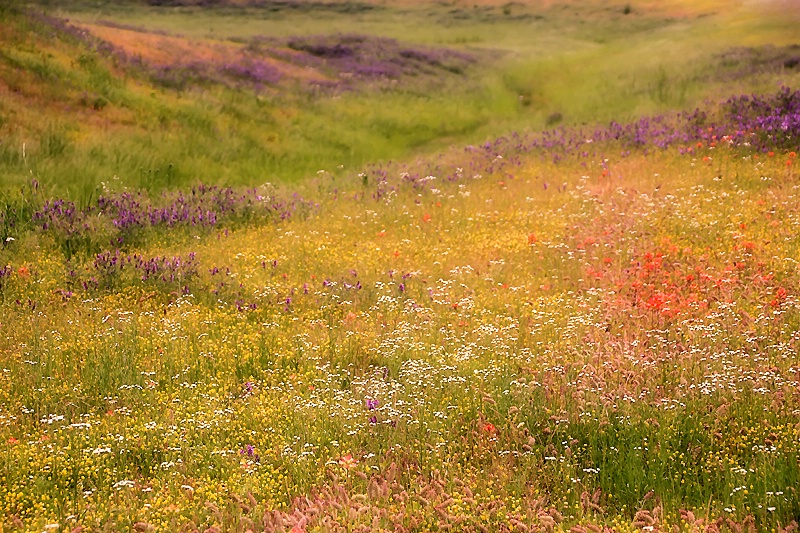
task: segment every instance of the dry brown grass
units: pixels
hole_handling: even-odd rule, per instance
[[[177,36],[172,36],[106,26],[101,24],[90,24],[86,23],[77,25],[100,39],[109,43],[129,56],[141,59],[146,65],[154,67],[178,67],[201,63],[214,67],[219,67],[242,59],[250,53],[244,45],[228,41],[217,41],[209,39],[195,39]],[[258,59],[276,69],[286,78],[314,83],[330,81],[325,75],[314,69],[301,67],[263,54]],[[268,48],[266,52],[278,52],[290,56],[297,52],[281,47]]]

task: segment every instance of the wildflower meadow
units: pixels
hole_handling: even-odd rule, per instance
[[[753,89],[719,95],[716,89],[682,108],[671,100],[617,119],[576,120],[547,111],[538,125],[453,141],[445,126],[435,148],[328,165],[340,153],[323,147],[313,173],[297,162],[290,180],[245,179],[259,160],[230,163],[242,173],[232,180],[189,173],[191,152],[174,153],[175,165],[69,183],[59,180],[58,162],[74,170],[92,154],[96,176],[132,160],[94,147],[93,130],[74,129],[62,154],[55,147],[60,129],[13,149],[0,144],[7,171],[0,226],[0,531],[135,532],[566,532],[575,533],[796,531],[800,513],[800,81],[791,61],[800,51],[777,47],[758,49],[757,73],[736,73]],[[142,100],[171,98],[185,115],[163,118],[188,129],[189,99],[220,98],[215,122],[196,127],[229,134],[237,129],[224,98],[272,98],[293,75],[330,80],[309,89],[333,127],[340,103],[356,97],[408,101],[404,83],[436,93],[482,66],[495,53],[485,47],[408,45],[396,38],[315,33],[237,43],[210,44],[215,60],[164,70],[153,57],[98,51],[96,38],[50,14],[22,10],[6,13],[7,28],[70,44],[113,74],[132,68],[128,81],[109,81],[110,98],[94,93],[85,115],[146,113]],[[18,112],[5,105],[4,139],[35,139]],[[105,31],[135,32],[139,6],[111,14]],[[42,84],[22,90],[32,99],[63,90],[32,71],[19,71]],[[504,11],[481,11],[480,29],[522,8],[510,3]],[[359,4],[322,4],[332,18],[350,16]],[[537,105],[535,93],[515,96],[521,114]],[[1,54],[3,69],[25,56],[21,47]],[[116,119],[107,124],[114,144],[125,135]],[[146,39],[195,38],[153,31]],[[199,6],[182,5],[163,16],[176,17]],[[57,107],[84,97],[71,89]],[[156,118],[149,126],[170,139]],[[235,154],[237,140],[219,141]],[[275,120],[280,135],[296,135]],[[133,160],[146,154],[130,143]],[[209,169],[226,165],[211,155]]]

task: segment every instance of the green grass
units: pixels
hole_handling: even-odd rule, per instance
[[[78,21],[106,20],[181,35],[219,39],[347,32],[358,26],[359,32],[396,38],[406,42],[453,46],[477,54],[480,62],[465,74],[433,84],[408,80],[393,89],[356,91],[332,96],[314,96],[291,90],[261,93],[215,87],[178,92],[153,86],[139,73],[121,79],[117,67],[76,43],[52,38],[49,31],[7,11],[3,25],[14,29],[15,42],[3,52],[4,78],[29,98],[4,100],[3,172],[8,186],[20,186],[34,175],[51,193],[82,198],[116,175],[125,187],[172,188],[202,181],[227,184],[296,183],[321,171],[342,167],[354,173],[364,163],[431,153],[453,144],[475,144],[513,130],[533,130],[558,122],[569,124],[603,122],[688,107],[735,92],[772,88],[778,79],[789,85],[799,76],[793,70],[716,78],[718,54],[734,46],[792,43],[792,20],[771,16],[753,17],[743,8],[716,11],[711,17],[677,16],[644,7],[624,16],[621,7],[581,6],[543,9],[512,6],[519,16],[505,16],[501,7],[471,8],[381,6],[353,14],[330,9],[321,17],[312,9],[157,8],[134,3],[102,4],[61,3],[50,12]],[[35,110],[43,104],[50,111],[43,117]],[[168,168],[174,169],[163,180],[154,178]],[[20,158],[23,143],[26,148],[25,162]]]

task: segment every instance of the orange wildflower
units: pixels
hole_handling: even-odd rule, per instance
[[[357,461],[353,458],[352,454],[347,454],[339,458],[338,464],[346,470],[349,470],[356,467]]]

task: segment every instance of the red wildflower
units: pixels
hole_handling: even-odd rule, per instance
[[[340,466],[347,470],[353,469],[357,465],[357,461],[353,458],[351,454],[347,454],[339,458],[338,462]]]
[[[659,310],[663,308],[668,302],[667,297],[662,293],[656,291],[645,303],[645,307],[649,309],[654,309]]]

